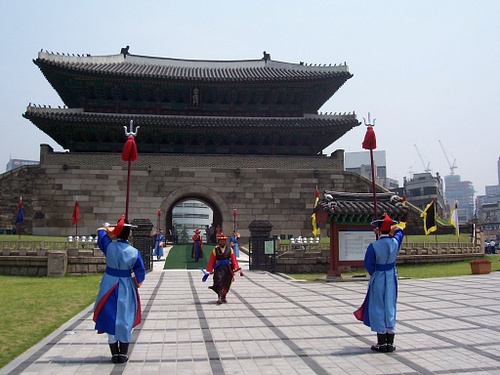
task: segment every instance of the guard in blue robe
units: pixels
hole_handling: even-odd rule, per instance
[[[239,242],[240,234],[234,230],[231,235],[229,241],[230,239],[230,245],[232,248],[237,259],[240,255]]]
[[[153,255],[157,257],[157,260],[160,260],[164,255],[164,246],[165,238],[161,228],[158,231],[153,234],[154,235],[155,245]]]
[[[365,254],[364,263],[364,267],[370,275],[367,293],[365,301],[363,321],[365,325],[369,326],[373,332],[377,332],[377,344],[370,348],[375,351],[386,352],[391,352],[395,350],[394,342],[396,321],[396,311],[398,288],[398,277],[396,267],[396,260],[404,235],[403,229],[396,226],[397,222],[391,219],[386,213],[384,219],[371,222],[375,229],[375,233],[380,235],[379,239],[369,245]]]
[[[132,329],[141,322],[141,307],[138,289],[142,284],[145,278],[145,267],[140,252],[128,243],[131,228],[123,216],[115,227],[102,227],[97,230],[98,240],[97,244],[106,256],[106,270],[102,278],[99,291],[95,302],[93,319],[95,323],[95,329],[100,333],[107,333],[113,363],[125,363],[128,359],[128,350]],[[116,236],[117,240],[113,241],[110,236]]]

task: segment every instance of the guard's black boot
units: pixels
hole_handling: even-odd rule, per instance
[[[113,363],[118,363],[119,353],[119,349],[118,342],[116,342],[114,343],[109,345],[112,356],[112,358],[111,358]]]
[[[395,334],[393,333],[388,333],[387,336],[387,352],[392,352],[397,349],[396,348],[394,345],[394,340]]]
[[[371,350],[381,352],[387,352],[387,335],[386,333],[380,334],[382,333],[377,333],[377,344],[371,346]]]
[[[128,361],[128,353],[129,343],[120,342],[119,345],[119,350],[118,363],[124,363]]]

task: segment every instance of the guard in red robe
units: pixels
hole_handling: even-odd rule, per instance
[[[217,304],[222,304],[227,302],[226,296],[234,279],[234,273],[241,270],[234,252],[231,247],[227,245],[227,237],[222,232],[218,237],[217,241],[218,241],[217,245],[212,252],[209,258],[206,269],[208,272],[213,273],[213,285],[209,288],[213,290],[218,296]]]

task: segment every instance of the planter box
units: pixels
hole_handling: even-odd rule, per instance
[[[471,263],[471,270],[472,274],[489,274],[491,271],[491,263]]]

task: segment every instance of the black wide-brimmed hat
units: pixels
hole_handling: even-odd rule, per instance
[[[376,220],[371,223],[372,226],[377,227],[381,230],[380,231],[386,232],[390,231],[392,225],[398,224],[398,221],[396,221],[390,218],[390,216],[386,213],[384,213],[384,218],[382,219]]]

